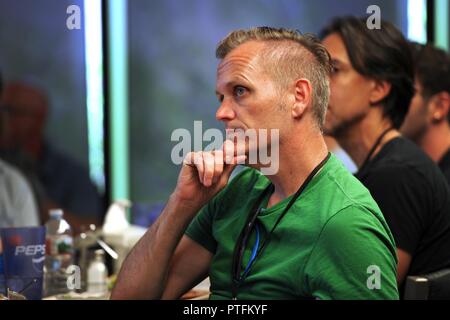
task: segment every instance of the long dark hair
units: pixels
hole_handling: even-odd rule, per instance
[[[396,128],[400,127],[408,111],[409,105],[414,93],[414,76],[412,56],[408,42],[397,28],[392,24],[386,21],[381,21],[380,29],[369,29],[366,24],[366,18],[349,17],[335,18],[320,34],[321,39],[333,33],[338,33],[342,38],[352,65],[357,72],[369,78],[381,81],[386,81],[391,84],[391,89],[389,93],[382,101],[378,101],[383,107],[383,114],[392,121],[392,125]]]

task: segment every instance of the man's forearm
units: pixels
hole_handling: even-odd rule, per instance
[[[166,206],[158,219],[140,240],[132,250],[124,262],[118,276],[116,285],[111,296],[112,299],[159,299],[164,291],[167,273],[171,258],[186,228],[195,214],[200,208],[197,206],[190,206],[177,200],[175,196],[171,196]]]

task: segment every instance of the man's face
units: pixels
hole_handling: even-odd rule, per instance
[[[330,78],[330,100],[326,116],[324,131],[325,134],[337,137],[349,127],[363,119],[369,110],[370,102],[370,95],[373,82],[360,74],[352,67],[344,42],[338,33],[332,33],[323,40],[323,44],[330,54],[334,69]]]
[[[280,129],[280,143],[282,139],[282,128],[286,126],[287,108],[283,107],[283,96],[280,92],[280,88],[275,84],[271,75],[266,72],[258,56],[258,52],[263,48],[264,44],[253,41],[249,41],[236,48],[227,55],[221,62],[218,67],[217,73],[216,94],[221,104],[216,113],[217,120],[224,122],[226,129],[240,129],[244,130],[253,129]],[[248,152],[248,145],[245,150]]]
[[[421,85],[417,79],[415,81],[415,87],[416,91],[410,104],[409,109],[401,128],[401,133],[414,141],[418,142],[425,133],[431,124],[431,114],[428,102],[430,102],[424,98],[423,94],[423,90]]]

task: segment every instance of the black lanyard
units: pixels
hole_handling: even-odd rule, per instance
[[[382,132],[370,150],[364,161],[356,174],[357,175],[362,172],[363,168],[370,162],[370,159],[375,151],[377,147],[378,147],[382,140],[388,132],[394,129],[393,127],[390,127],[388,128]]]
[[[316,166],[293,196],[279,217],[264,241],[262,245],[258,250],[255,257],[250,261],[245,270],[244,274],[241,274],[241,266],[246,246],[253,229],[256,223],[257,218],[262,208],[262,203],[268,194],[274,193],[274,186],[270,182],[269,186],[264,191],[254,205],[243,229],[236,243],[233,255],[232,268],[232,294],[233,300],[236,300],[238,290],[249,273],[251,268],[268,243],[272,234],[280,222],[310,182],[321,168],[325,165],[331,154],[329,152],[326,157]]]

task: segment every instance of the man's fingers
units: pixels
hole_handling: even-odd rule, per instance
[[[195,166],[194,161],[195,163],[195,152],[189,152],[186,156],[183,161],[183,164],[190,166]]]
[[[200,152],[196,152],[194,158],[194,162],[195,166],[197,169],[200,183],[203,183],[204,171],[205,170],[204,167],[203,155],[201,151]]]
[[[214,172],[215,170],[214,175],[212,183],[215,184],[219,179],[222,174],[224,166],[224,158],[223,151],[218,150],[213,152],[214,154],[214,161],[215,165]]]
[[[214,175],[215,167],[215,159],[213,154],[209,152],[203,152],[204,176],[203,174],[203,185],[207,187],[211,186]]]
[[[201,150],[200,152],[189,152],[186,156],[183,161],[183,165],[186,165],[191,167],[196,168],[196,169],[200,183],[203,183],[204,169],[204,164]]]
[[[235,166],[239,164],[245,163],[246,157],[245,155],[236,156],[230,155],[228,159],[226,155],[222,150],[218,150],[211,152],[190,152],[185,158],[183,162],[186,165],[196,168],[198,175],[199,182],[206,187],[209,187],[218,181],[225,175],[227,179],[228,179]]]
[[[222,149],[224,157],[223,158],[226,164],[233,162],[232,161],[234,156],[235,156],[234,151],[235,153],[234,143],[230,140],[225,140],[223,144]]]

